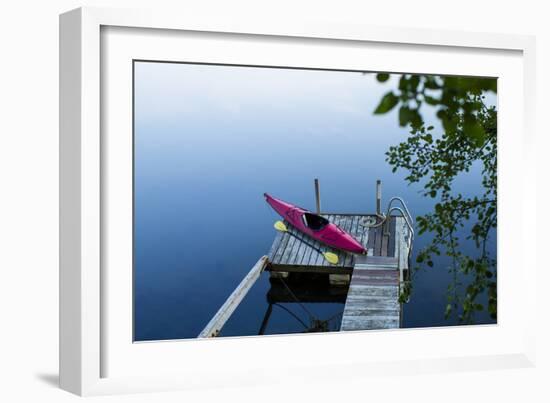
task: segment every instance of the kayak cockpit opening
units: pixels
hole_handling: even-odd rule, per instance
[[[310,229],[314,231],[318,231],[324,228],[329,222],[327,219],[321,216],[307,212],[305,212],[302,217],[304,224]]]

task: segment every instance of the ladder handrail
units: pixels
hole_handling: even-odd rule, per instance
[[[411,228],[414,223],[414,220],[407,207],[405,202],[404,201],[401,197],[393,196],[388,203],[387,208],[387,212],[386,216],[389,216],[391,206],[394,201],[399,201],[405,211],[411,225]],[[406,215],[402,213],[404,217]]]
[[[410,232],[410,236],[408,240],[408,258],[410,258],[415,233],[414,230],[414,221],[404,201],[401,197],[393,196],[388,203],[388,204],[384,226],[384,234],[389,236],[389,230],[390,216],[392,211],[397,211],[401,214],[405,221]],[[403,208],[396,206],[391,206],[395,201],[399,202]]]

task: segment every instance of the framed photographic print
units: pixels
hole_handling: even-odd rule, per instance
[[[528,366],[533,358],[532,329],[526,312],[533,312],[534,286],[527,279],[535,272],[534,254],[528,252],[528,193],[533,167],[529,101],[534,87],[532,38],[517,36],[343,26],[324,24],[305,25],[195,21],[138,11],[79,9],[61,15],[61,144],[60,382],[63,388],[79,394],[99,394],[271,382],[273,369],[285,380],[297,373],[318,379],[329,366],[342,374],[405,373],[415,366],[446,370]]]

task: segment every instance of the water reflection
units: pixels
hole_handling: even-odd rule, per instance
[[[274,309],[280,309],[301,325],[301,332],[316,332],[337,331],[338,332],[349,286],[337,285],[330,285],[329,276],[320,274],[291,273],[285,278],[278,273],[273,273],[269,278],[270,287],[266,295],[267,308],[258,333],[260,335],[269,333],[269,321]],[[312,304],[332,304],[335,312],[319,312]],[[305,321],[302,316],[308,317]]]

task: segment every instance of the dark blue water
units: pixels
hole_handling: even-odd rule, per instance
[[[375,117],[372,112],[383,94],[396,84],[380,85],[371,75],[349,72],[314,71],[138,62],[135,66],[135,201],[134,244],[135,340],[195,338],[257,260],[268,252],[275,235],[273,224],[277,217],[267,206],[262,196],[264,192],[314,210],[313,178],[321,180],[323,210],[334,212],[373,212],[375,208],[375,180],[382,179],[384,200],[394,195],[403,197],[414,216],[430,212],[435,201],[420,195],[421,186],[406,186],[403,172],[392,173],[384,155],[388,147],[404,140],[409,132],[398,126],[396,113]],[[411,302],[405,305],[403,323],[405,327],[433,326],[457,324],[456,317],[445,321],[446,289],[451,280],[448,261],[439,259],[434,268],[416,274]],[[334,301],[327,303],[285,303],[274,307],[264,334],[302,332],[313,317],[320,319],[333,318],[328,327],[336,329],[343,303]],[[267,294],[271,286],[268,275],[264,272],[222,331],[225,336],[258,335],[268,305]],[[460,178],[455,185],[455,190],[464,194],[480,193],[479,170]],[[329,292],[321,279],[311,286],[321,295]],[[428,234],[415,239],[416,252],[430,239]],[[426,109],[424,116],[436,126],[432,111]],[[477,316],[478,323],[492,323],[484,314]]]

